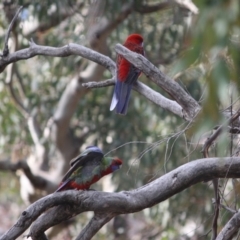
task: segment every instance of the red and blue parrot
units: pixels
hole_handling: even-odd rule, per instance
[[[116,113],[125,115],[127,112],[128,105],[130,97],[131,90],[133,85],[137,80],[139,76],[142,72],[124,58],[120,55],[118,55],[117,60],[116,69],[117,67],[116,74],[117,78],[116,81],[114,91],[110,108],[111,111],[116,108]],[[130,50],[138,53],[144,55],[143,42],[143,38],[141,35],[137,34],[130,34],[123,45]]]
[[[56,191],[57,192],[70,189],[88,190],[92,184],[97,182],[101,178],[106,175],[112,173],[120,168],[122,164],[122,160],[117,158],[105,157],[102,151],[98,147],[94,146],[90,146],[85,149],[82,153],[70,162],[71,167],[68,171],[63,178],[61,183]]]

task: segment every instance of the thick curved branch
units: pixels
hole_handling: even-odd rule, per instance
[[[58,211],[56,208],[46,212],[43,216],[41,216],[33,226],[35,229],[35,234],[37,233],[42,234],[49,226],[57,224],[63,219],[68,219],[71,217],[84,211],[93,211],[96,213],[113,213],[116,215],[136,212],[153,206],[165,200],[191,186],[202,181],[208,181],[215,178],[240,178],[240,158],[234,158],[228,157],[226,158],[215,158],[201,159],[190,162],[179,167],[146,185],[135,190],[116,193],[112,193],[93,191],[79,191],[71,190],[52,194],[40,199],[28,207],[22,214],[15,225],[6,233],[0,238],[2,240],[15,238],[25,231],[35,219],[48,209],[54,206],[64,204],[64,206],[58,206],[62,211]],[[47,228],[42,227],[47,225]],[[37,228],[40,232],[36,231]]]
[[[198,103],[187,93],[186,93],[180,85],[169,77],[165,75],[156,67],[142,55],[136,53],[129,50],[120,44],[117,44],[115,48],[118,54],[122,55],[125,58],[144,73],[146,76],[163,89],[181,105],[184,111],[183,112],[184,115],[186,120],[190,120],[194,119],[199,111],[200,111],[200,107]]]
[[[3,71],[8,64],[19,61],[20,60],[28,59],[38,55],[50,56],[55,57],[66,57],[72,55],[78,55],[95,62],[105,67],[114,75],[115,73],[115,63],[108,57],[92,50],[83,46],[77,44],[71,43],[62,47],[58,48],[46,46],[42,46],[35,44],[32,40],[30,43],[30,47],[28,48],[23,49],[10,54],[8,56],[0,58],[0,73]]]

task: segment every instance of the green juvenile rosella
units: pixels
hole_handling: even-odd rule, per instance
[[[121,167],[123,161],[117,158],[105,157],[102,151],[98,147],[94,146],[90,146],[85,149],[82,153],[70,162],[71,167],[65,175],[62,180],[56,192],[71,189],[88,190],[93,183],[97,182],[100,178],[117,170]]]

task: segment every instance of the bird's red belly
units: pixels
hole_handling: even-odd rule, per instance
[[[68,186],[72,189],[85,190],[89,189],[91,185],[99,180],[101,178],[97,175],[95,175],[92,179],[91,181],[81,184],[78,183],[74,181],[69,182]]]

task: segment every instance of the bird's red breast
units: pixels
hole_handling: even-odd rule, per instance
[[[130,34],[123,45],[130,50],[137,53],[144,55],[143,44],[143,39],[141,35],[137,34]],[[125,59],[120,55],[118,55],[117,60],[117,77],[119,81],[124,82],[126,81],[129,75],[130,69],[130,67],[133,65]]]
[[[61,190],[61,191],[67,189],[73,189],[84,190],[88,190],[92,184],[96,183],[102,176],[107,175],[105,174],[101,174],[101,176],[97,175],[93,176],[92,180],[88,182],[86,182],[82,184],[77,183],[77,181],[70,180]],[[60,184],[60,185],[61,186],[63,183]],[[109,174],[108,172],[107,174]]]

